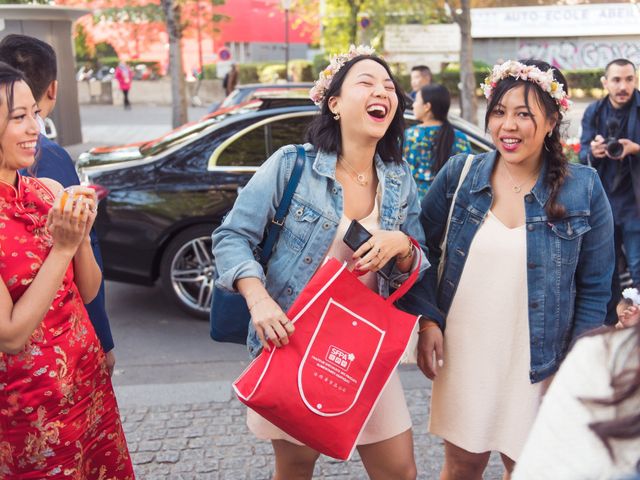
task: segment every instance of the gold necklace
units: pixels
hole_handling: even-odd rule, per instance
[[[362,186],[367,186],[369,182],[365,173],[372,169],[372,164],[362,173],[357,172],[349,163],[345,158],[341,156],[339,160],[342,160],[344,165],[348,167],[353,173],[355,175],[355,179],[358,184]]]
[[[523,185],[532,179],[536,177],[539,173],[539,169],[530,177],[526,179],[522,182],[520,184],[516,184],[516,183],[509,170],[506,162],[503,162],[504,166],[513,190],[516,194],[521,192],[522,188]]]

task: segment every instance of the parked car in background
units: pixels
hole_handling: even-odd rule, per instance
[[[152,68],[146,64],[138,64],[133,67],[134,73],[134,80],[156,80],[159,78],[157,72]]]
[[[294,98],[309,99],[309,91],[313,84],[309,82],[303,82],[301,83],[285,83],[265,84],[261,83],[251,84],[239,85],[228,95],[220,102],[215,102],[209,107],[208,112],[213,113],[221,109],[224,109],[239,105],[255,98],[267,98],[270,96],[282,97],[284,95]]]
[[[154,141],[121,147],[107,147],[82,154],[78,164],[81,180],[95,185],[101,199],[95,226],[100,239],[105,268],[105,279],[150,285],[159,280],[167,293],[186,311],[198,317],[206,318],[210,308],[214,270],[211,253],[211,234],[231,208],[238,194],[261,164],[282,145],[302,143],[309,121],[319,112],[309,99],[272,95],[265,98],[258,98],[207,116],[200,120],[183,126]],[[451,123],[468,135],[475,152],[488,151],[493,146],[481,130],[453,116]],[[408,123],[416,122],[407,114]]]

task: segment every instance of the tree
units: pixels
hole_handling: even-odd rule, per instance
[[[462,118],[472,123],[476,123],[477,119],[477,99],[475,93],[476,88],[473,64],[473,47],[471,33],[471,11],[470,0],[445,0],[450,10],[453,20],[459,25],[461,38],[460,65],[461,86],[460,93],[461,112]]]
[[[444,21],[446,17],[436,1],[394,0],[324,0],[321,20],[323,45],[329,53],[335,53],[346,50],[350,44],[367,43],[378,49],[382,48],[385,25],[390,24],[419,24],[438,23]],[[311,23],[317,22],[318,6],[313,2],[306,2],[295,11]],[[360,22],[366,14],[370,25],[365,29],[361,27]]]
[[[187,122],[187,114],[186,85],[182,62],[182,56],[180,44],[180,40],[182,35],[181,14],[180,4],[173,0],[161,0],[161,6],[164,14],[167,31],[169,38],[169,64],[171,77],[172,91],[172,125],[174,129]]]
[[[52,3],[48,0],[0,0],[0,4],[38,4],[47,5]]]

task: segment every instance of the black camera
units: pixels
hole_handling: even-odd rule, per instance
[[[607,138],[605,139],[606,151],[609,156],[613,158],[617,158],[621,156],[625,147],[620,143],[618,138],[620,125],[618,121],[614,118],[610,118],[607,122]]]

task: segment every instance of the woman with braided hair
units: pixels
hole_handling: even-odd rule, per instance
[[[405,308],[422,314],[417,364],[428,377],[434,380],[429,430],[445,440],[445,460],[441,479],[481,479],[491,451],[500,452],[508,479],[538,410],[546,383],[556,371],[575,337],[603,323],[610,292],[610,277],[614,264],[612,214],[600,181],[594,169],[568,163],[561,149],[560,126],[569,104],[565,77],[543,61],[510,61],[495,67],[482,86],[488,101],[485,125],[497,149],[474,157],[459,155],[449,160],[438,174],[422,203],[421,221],[425,231],[430,263],[444,268],[430,268],[405,300]]]

